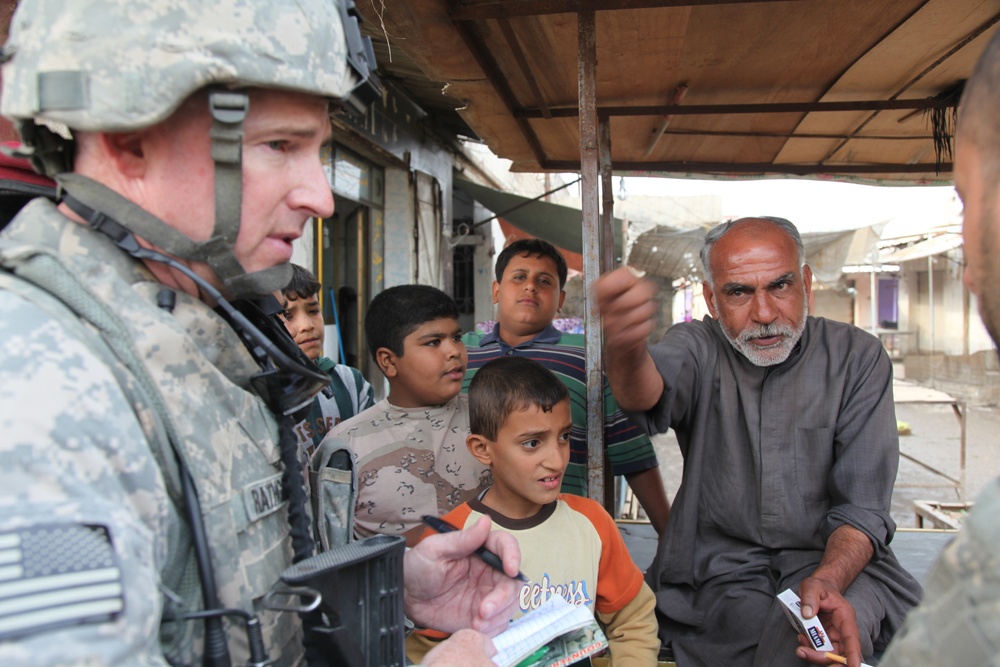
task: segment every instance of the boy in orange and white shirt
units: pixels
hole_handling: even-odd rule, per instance
[[[655,665],[660,644],[654,612],[655,599],[628,551],[612,517],[593,499],[558,493],[569,458],[569,435],[572,423],[567,387],[549,370],[526,357],[506,356],[489,362],[478,371],[469,387],[470,431],[466,444],[474,457],[492,470],[493,484],[481,494],[442,517],[459,528],[471,524],[485,513],[493,519],[494,528],[516,535],[522,553],[521,570],[529,580],[519,592],[519,615],[540,605],[553,595],[560,595],[573,604],[589,606],[607,635],[612,665]],[[427,634],[411,636],[407,644],[408,656],[415,661],[429,645]]]

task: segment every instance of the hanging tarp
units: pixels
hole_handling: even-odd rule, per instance
[[[454,187],[464,192],[499,217],[534,237],[543,239],[560,248],[579,254],[583,248],[582,214],[580,209],[525,197],[468,181],[469,180],[455,178]],[[621,245],[620,234],[615,234],[615,254],[621,254]],[[617,229],[621,229],[622,221],[616,218]]]
[[[629,265],[652,274],[670,279],[685,278],[694,282],[702,282],[704,273],[699,254],[706,234],[706,229],[679,230],[663,227],[658,227],[639,236],[633,245],[629,257]],[[864,261],[875,250],[882,224],[845,231],[803,233],[802,237],[808,263],[817,281],[828,285],[836,285],[841,279],[843,266]]]

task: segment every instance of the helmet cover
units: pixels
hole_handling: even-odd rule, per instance
[[[336,0],[21,0],[12,18],[8,41],[4,47],[3,92],[0,113],[13,120],[44,119],[85,131],[124,131],[145,128],[165,119],[193,92],[208,85],[272,88],[296,91],[339,100],[350,95],[356,80],[348,64],[344,30]]]

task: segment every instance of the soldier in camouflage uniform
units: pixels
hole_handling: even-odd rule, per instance
[[[895,635],[879,664],[884,667],[983,667],[1000,664],[1000,519],[1000,479],[995,479],[983,489],[964,525],[930,570],[922,601],[909,612],[902,630]],[[996,114],[1000,106],[1000,32],[992,38],[965,89],[959,108],[954,176],[956,189],[964,204],[964,251],[967,263],[964,278],[967,288],[978,296],[980,315],[995,344],[1000,344],[1000,262],[997,254],[1000,249],[1000,120]],[[819,664],[830,664],[821,654],[799,647],[799,655]]]
[[[279,429],[318,389],[316,370],[297,358],[268,324],[276,322],[256,299],[287,284],[292,245],[310,217],[332,215],[333,203],[319,155],[330,138],[329,105],[352,97],[368,68],[350,64],[344,16],[335,2],[248,0],[23,0],[15,13],[4,52],[2,113],[17,123],[35,169],[57,178],[65,198],[59,206],[41,198],[30,203],[0,235],[0,561],[0,665],[198,663],[204,651],[203,628],[214,623],[235,663],[246,664],[251,651],[240,621],[175,620],[200,609],[223,607],[259,617],[265,648],[277,665],[302,663],[302,624],[297,614],[266,609],[262,601],[283,570],[312,547],[305,504],[288,498],[304,491],[294,449],[280,446]],[[416,620],[493,633],[505,627],[517,585],[468,554],[485,542],[503,556],[508,573],[517,573],[516,543],[495,541],[486,527],[443,537],[433,548],[410,551],[405,558],[407,613]],[[470,630],[458,633],[450,649],[428,659],[489,665],[490,641]]]

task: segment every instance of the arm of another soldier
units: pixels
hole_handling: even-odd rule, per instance
[[[912,665],[963,665],[990,664],[1000,652],[1000,633],[996,632],[998,610],[1000,606],[1000,534],[995,517],[1000,510],[1000,480],[995,479],[982,491],[962,529],[946,547],[932,567],[921,602],[910,611],[902,628],[897,632],[879,663],[883,667],[900,667]],[[828,664],[821,654],[803,647],[798,649],[799,656],[819,664]]]
[[[120,390],[110,369],[70,332],[47,313],[10,292],[0,291],[0,452],[0,538],[10,556],[19,558],[18,578],[36,592],[17,595],[2,592],[0,599],[16,610],[0,623],[0,664],[40,666],[54,664],[166,664],[160,652],[158,636],[162,597],[158,567],[164,563],[169,502],[160,473],[132,407]],[[87,599],[66,599],[71,589],[45,572],[47,567],[61,567],[70,576],[102,582],[100,586],[72,588]],[[99,611],[73,611],[86,602]],[[47,619],[60,614],[65,622],[53,624]]]
[[[490,657],[496,654],[496,650],[491,640],[485,635],[470,629],[463,629],[455,633],[446,640],[437,645],[425,655],[420,664],[424,667],[451,667],[458,665],[465,667],[496,667]]]
[[[652,284],[637,277],[629,268],[625,267],[608,273],[600,277],[596,284],[596,297],[603,321],[605,369],[611,387],[620,407],[627,412],[640,412],[652,408],[662,395],[664,387],[663,379],[646,348],[646,340],[653,331],[654,301],[655,289]]]
[[[910,611],[902,628],[894,637],[879,664],[883,667],[901,667],[915,665],[985,665],[995,662],[1000,652],[1000,633],[998,629],[998,613],[1000,601],[1000,528],[996,518],[1000,512],[1000,479],[993,479],[976,499],[976,503],[960,531],[945,548],[928,575],[926,588],[921,602]]]

